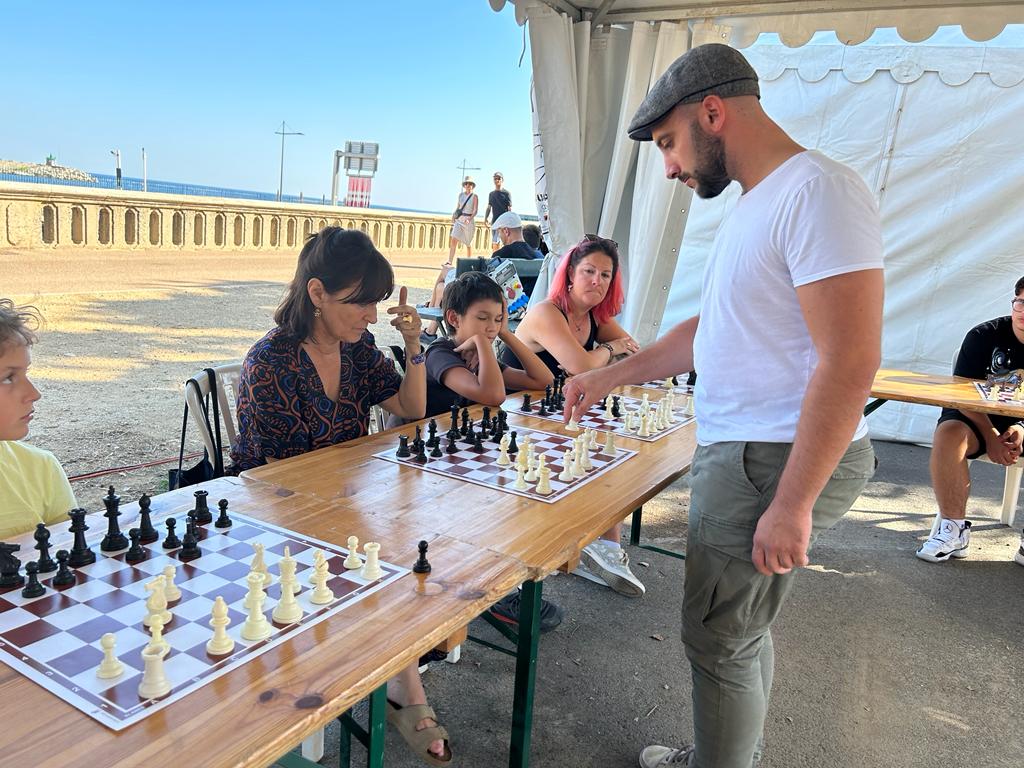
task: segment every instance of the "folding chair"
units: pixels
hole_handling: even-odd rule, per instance
[[[241,364],[235,363],[212,367],[217,385],[217,395],[222,429],[227,438],[228,447],[233,448],[237,440],[235,417],[238,386]],[[214,437],[205,419],[202,403],[210,392],[210,383],[204,369],[191,377],[190,381],[194,382],[195,386],[185,384],[185,399],[193,422],[197,428],[211,461],[216,455],[216,445]]]

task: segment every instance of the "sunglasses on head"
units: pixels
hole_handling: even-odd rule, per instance
[[[618,243],[610,238],[604,238],[595,234],[585,234],[583,240],[585,242],[591,242],[603,245],[606,243],[611,244],[617,251],[618,247]]]

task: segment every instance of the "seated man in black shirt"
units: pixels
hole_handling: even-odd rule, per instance
[[[966,520],[966,505],[970,489],[970,475],[967,460],[985,455],[996,464],[1011,465],[1020,458],[1024,436],[1024,421],[1015,418],[947,408],[943,408],[934,434],[930,465],[933,486],[941,518],[937,532],[923,544],[916,554],[921,559],[932,562],[943,562],[952,557],[964,558],[968,554],[971,523]],[[978,379],[1024,367],[1024,276],[1016,282],[1011,314],[982,323],[968,332],[958,353],[953,371],[954,375]],[[1024,566],[1024,536],[1015,557],[1015,561]]]
[[[516,213],[509,211],[496,218],[491,228],[497,233],[502,244],[500,248],[493,253],[492,258],[497,259],[538,259],[538,252],[525,241],[523,235],[523,223],[520,217]]]

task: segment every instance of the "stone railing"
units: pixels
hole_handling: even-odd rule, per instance
[[[2,183],[0,187],[0,248],[55,248],[196,250],[297,251],[307,236],[329,225],[360,229],[368,234],[381,251],[390,255],[407,253],[447,255],[451,216],[397,211],[104,190],[81,187],[36,184]],[[474,254],[482,255],[485,248],[489,253],[490,233],[479,218],[473,244]]]

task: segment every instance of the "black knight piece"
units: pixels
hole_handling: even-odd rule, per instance
[[[167,535],[162,544],[163,548],[168,549],[174,549],[179,547],[183,544],[175,533],[176,521],[173,517],[166,519]]]
[[[219,516],[214,524],[216,528],[222,529],[231,527],[233,523],[228,514],[228,509],[229,503],[227,499],[222,499],[218,501]]]
[[[51,582],[52,586],[57,587],[63,587],[70,586],[76,583],[76,577],[74,572],[70,570],[68,566],[69,552],[66,550],[58,550],[56,554],[56,558],[58,562],[58,570]]]
[[[131,528],[129,531],[129,536],[131,540],[131,546],[125,554],[125,561],[132,564],[146,560],[146,551],[141,545],[140,538],[141,534],[139,528]]]
[[[34,535],[36,543],[34,548],[40,552],[39,556],[37,560],[38,569],[40,573],[48,573],[56,570],[57,566],[56,562],[49,556],[49,546],[50,533],[44,523],[38,523]]]
[[[618,395],[614,395],[612,401],[612,405],[611,412],[613,417],[617,418],[621,416],[620,402],[620,398]]]
[[[120,515],[119,509],[120,497],[116,494],[112,485],[108,489],[108,494],[103,500],[106,510],[104,515],[108,520],[108,527],[107,532],[99,545],[102,552],[115,552],[128,547],[128,540],[120,529],[117,519]]]
[[[191,510],[186,515],[186,530],[191,532],[197,541],[202,540],[205,536],[205,532],[203,528],[199,527],[195,518],[195,510]]]
[[[20,544],[12,544],[4,542],[0,542],[0,588],[10,588],[22,586],[24,583],[24,577],[20,574],[21,562],[13,553],[20,551]]]
[[[140,519],[139,532],[140,530],[140,542],[144,544],[148,544],[159,540],[159,534],[152,524],[151,515],[151,499],[147,494],[143,494],[139,499]]]
[[[38,565],[33,561],[29,561],[25,567],[28,577],[28,581],[21,593],[24,598],[35,598],[41,596],[46,593],[46,588],[38,581]]]
[[[399,435],[399,446],[396,452],[396,458],[407,458],[411,456],[408,441],[408,435]]]
[[[194,519],[197,525],[209,524],[213,520],[212,513],[208,506],[208,492],[204,490],[199,490],[194,493],[195,502],[194,513]]]
[[[96,554],[87,546],[85,534],[89,527],[85,524],[86,509],[78,508],[69,511],[69,516],[72,522],[69,530],[74,534],[74,541],[69,557],[69,564],[76,568],[96,562]]]
[[[428,542],[422,539],[418,544],[418,551],[419,555],[412,569],[414,573],[421,574],[431,573],[431,566],[427,558]]]

